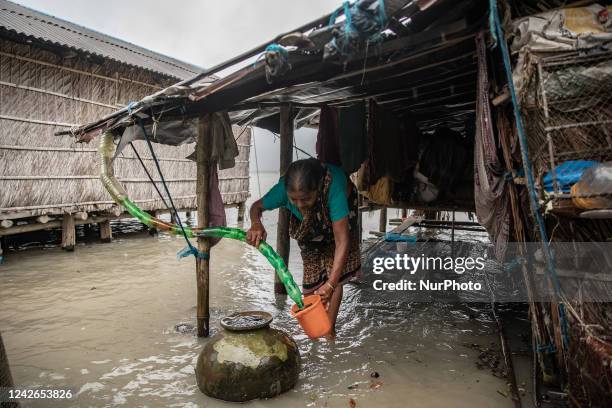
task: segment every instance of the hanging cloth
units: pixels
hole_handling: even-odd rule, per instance
[[[510,222],[508,187],[504,178],[504,168],[498,157],[494,137],[489,99],[489,81],[487,69],[486,50],[482,33],[479,33],[476,38],[478,62],[478,84],[476,104],[476,127],[474,153],[474,193],[476,213],[479,223],[485,227],[489,235],[490,240],[495,244],[495,256],[499,261],[503,261],[506,253],[509,238]]]
[[[365,103],[361,101],[349,107],[338,109],[338,129],[340,144],[340,159],[343,169],[347,174],[351,174],[358,170],[367,157],[368,153],[367,133],[366,124],[366,112]]]
[[[341,166],[340,153],[340,145],[338,131],[338,113],[336,109],[325,105],[320,109],[318,134],[317,132],[316,148],[317,158],[325,163]]]

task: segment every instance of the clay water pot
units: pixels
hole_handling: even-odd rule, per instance
[[[300,357],[298,348],[294,340],[283,331],[268,327],[273,317],[267,312],[252,311],[235,313],[222,319],[221,326],[225,329],[210,338],[199,355],[196,366],[196,378],[199,389],[208,396],[228,401],[241,402],[261,398],[269,398],[280,394],[294,387],[299,377],[300,365]]]

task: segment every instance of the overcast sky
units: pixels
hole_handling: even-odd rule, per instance
[[[210,67],[270,40],[279,34],[291,30],[332,11],[341,4],[340,0],[178,0],[171,1],[146,0],[15,0],[20,4],[130,42],[157,52],[204,67]],[[278,169],[278,143],[274,143],[272,134],[256,129],[256,138],[260,170],[273,171]],[[315,136],[312,131],[297,131],[296,142],[300,148],[312,152],[314,148]]]

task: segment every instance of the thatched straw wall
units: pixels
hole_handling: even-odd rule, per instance
[[[106,60],[92,62],[80,57],[66,59],[38,47],[0,39],[0,218],[20,218],[38,215],[112,210],[114,205],[98,179],[97,145],[74,144],[72,138],[53,136],[55,132],[76,124],[85,123],[103,116],[132,101],[137,100],[175,82],[175,79]],[[196,208],[195,190],[196,165],[185,158],[194,151],[194,143],[176,147],[154,144],[155,150],[177,206],[181,208]],[[146,210],[156,210],[165,208],[131,149],[127,147],[115,164],[116,174],[123,183],[131,197]],[[225,204],[243,203],[248,195],[248,165],[250,134],[248,128],[238,139],[240,154],[235,168],[220,172],[221,189]],[[136,142],[135,146],[143,158],[150,157],[144,142]],[[153,161],[149,159],[144,161],[155,180],[159,179]],[[237,136],[240,129],[234,128]]]

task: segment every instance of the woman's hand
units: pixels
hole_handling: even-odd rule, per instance
[[[329,302],[333,293],[335,289],[335,286],[331,284],[332,283],[328,280],[314,292],[315,295],[319,295],[326,310],[330,309],[329,308]]]
[[[267,237],[267,233],[262,223],[260,222],[253,222],[249,230],[247,231],[246,236],[247,243],[257,248],[261,241],[265,241]]]

